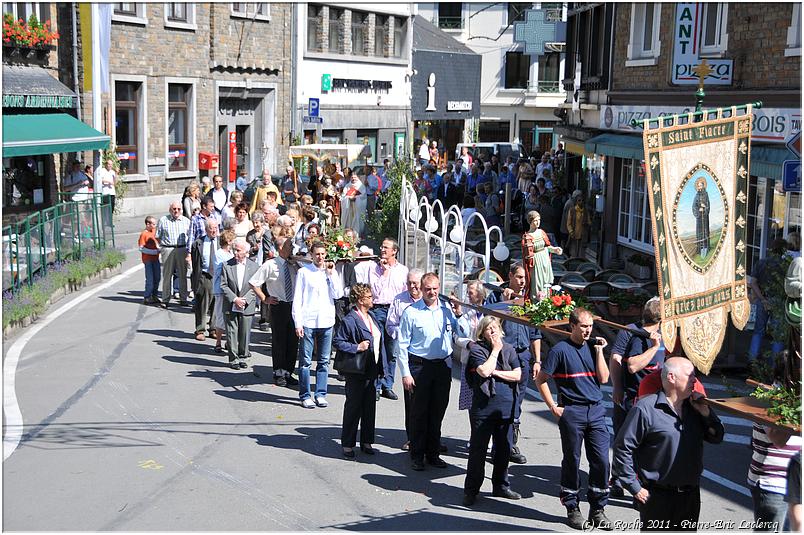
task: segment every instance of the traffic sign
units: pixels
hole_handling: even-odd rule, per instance
[[[315,117],[307,115],[308,116],[303,116],[303,122],[306,123],[319,124],[323,124],[323,118],[319,117]]]
[[[797,156],[795,157],[801,159],[801,131],[799,130],[794,136],[789,139],[786,143],[787,148]]]
[[[783,165],[783,190],[786,192],[801,192],[801,160],[786,160]]]
[[[319,117],[319,98],[309,98],[308,112],[310,117]]]

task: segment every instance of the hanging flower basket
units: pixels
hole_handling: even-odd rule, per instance
[[[59,38],[58,32],[52,31],[49,20],[42,24],[34,14],[30,16],[27,23],[22,19],[15,20],[12,14],[6,13],[3,18],[3,48],[9,51],[9,55],[18,54],[22,57],[29,57],[33,55],[44,56],[56,47],[52,44]]]

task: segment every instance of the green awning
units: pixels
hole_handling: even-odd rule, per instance
[[[750,155],[750,175],[757,176],[780,180],[782,177],[782,169],[784,160],[795,160],[799,159],[784,146],[756,145],[752,145]]]
[[[627,158],[639,160],[644,160],[644,155],[642,138],[637,136],[610,134],[601,134],[586,141],[585,148],[589,152],[622,158]]]
[[[109,147],[110,137],[98,131],[68,114],[60,113],[52,114],[14,115],[3,115],[2,121],[3,127],[3,157],[23,156],[105,149]]]

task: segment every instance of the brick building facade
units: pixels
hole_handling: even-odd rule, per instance
[[[220,154],[220,171],[226,179],[244,172],[250,177],[258,176],[264,167],[274,173],[284,170],[289,142],[291,43],[290,5],[273,3],[245,4],[217,3],[178,4],[149,3],[145,4],[116,4],[112,19],[109,59],[110,93],[102,96],[104,120],[126,173],[129,198],[181,193],[186,185],[206,172],[199,169],[198,152]],[[237,149],[230,166],[230,140]]]
[[[785,147],[785,141],[801,129],[801,37],[799,4],[724,3],[688,4],[695,13],[691,38],[696,39],[696,58],[681,59],[676,43],[684,37],[682,14],[685,4],[608,3],[595,5],[569,4],[567,57],[578,54],[580,71],[569,65],[563,83],[567,96],[563,107],[564,124],[558,128],[568,149],[569,187],[583,190],[594,216],[587,255],[606,266],[626,259],[635,253],[654,254],[645,182],[641,129],[630,127],[630,121],[694,110],[696,81],[687,74],[686,82],[680,81],[680,75],[704,58],[723,69],[724,76],[706,78],[704,109],[762,101],[763,109],[756,110],[752,142],[749,227],[749,268],[765,254],[772,239],[800,229],[800,192],[784,192],[781,186],[783,160],[796,158]]]

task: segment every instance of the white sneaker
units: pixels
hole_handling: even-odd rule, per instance
[[[302,407],[309,409],[315,408],[316,404],[309,398],[305,398],[301,402]]]
[[[328,404],[327,400],[323,397],[316,397],[315,399],[315,403],[318,407],[322,407],[323,408],[328,406]]]

